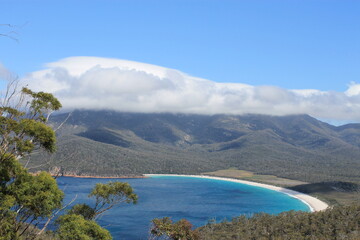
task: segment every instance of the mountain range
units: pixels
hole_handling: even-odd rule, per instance
[[[102,110],[101,111],[77,110],[70,113],[64,113],[52,116],[49,123],[57,130],[58,150],[53,156],[38,151],[31,156],[30,167],[32,171],[43,170],[57,171],[66,175],[129,176],[147,173],[176,173],[197,174],[221,169],[234,168],[251,171],[260,174],[269,174],[309,182],[336,181],[350,181],[360,183],[360,124],[349,124],[336,127],[318,120],[308,115],[275,116],[261,115],[208,115],[157,113],[128,113]]]

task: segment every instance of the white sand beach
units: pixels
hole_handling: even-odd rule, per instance
[[[311,211],[313,212],[320,211],[324,210],[329,207],[326,203],[316,198],[309,195],[288,189],[271,185],[254,182],[236,179],[230,178],[218,177],[202,175],[191,175],[169,174],[143,174],[146,176],[173,176],[190,177],[203,178],[220,180],[227,181],[235,182],[250,185],[265,188],[283,193],[300,200],[309,206]]]

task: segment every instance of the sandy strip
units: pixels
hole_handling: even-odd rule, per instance
[[[146,176],[175,176],[188,177],[203,178],[219,180],[227,181],[245,184],[264,188],[280,192],[286,194],[290,196],[298,199],[307,204],[312,212],[320,211],[324,210],[329,207],[326,203],[316,198],[309,195],[288,189],[271,185],[259,183],[248,181],[230,178],[218,177],[202,175],[190,175],[168,174],[143,174]]]

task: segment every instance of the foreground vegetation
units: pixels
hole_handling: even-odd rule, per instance
[[[34,92],[27,88],[17,91],[17,81],[10,83],[4,95],[0,95],[0,230],[0,240],[37,239],[48,239],[57,238],[67,240],[77,239],[82,240],[92,239],[105,240],[112,239],[110,233],[95,222],[97,217],[117,204],[124,202],[129,203],[136,203],[137,197],[128,183],[112,182],[105,184],[97,184],[88,197],[95,197],[95,206],[80,204],[74,206],[62,216],[57,216],[68,206],[63,204],[64,193],[60,190],[55,179],[49,173],[44,171],[34,174],[28,173],[27,164],[21,165],[18,159],[25,159],[34,149],[41,149],[52,154],[56,148],[56,139],[54,130],[46,124],[51,112],[58,110],[61,106],[60,102],[51,94],[42,92]],[[57,226],[54,234],[46,232],[50,223]],[[55,217],[59,218],[54,223]]]
[[[216,240],[220,239],[227,240],[291,240],[336,240],[340,239],[349,240],[356,240],[360,239],[360,205],[352,205],[350,206],[338,206],[319,212],[312,213],[289,211],[291,212],[284,212],[276,216],[265,214],[256,214],[250,218],[243,216],[234,219],[230,222],[224,222],[217,224],[209,224],[198,229],[203,240]]]
[[[348,206],[338,206],[319,212],[312,213],[291,211],[281,213],[278,215],[272,215],[261,213],[250,216],[240,216],[231,220],[231,222],[225,221],[221,223],[217,223],[210,221],[207,225],[194,230],[189,222],[183,219],[177,222],[172,222],[170,218],[156,219],[153,220],[153,227],[151,231],[153,239],[194,240],[285,240],[356,240],[360,239],[360,204]]]

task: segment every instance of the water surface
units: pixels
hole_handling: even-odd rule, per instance
[[[284,211],[295,210],[310,211],[309,207],[299,200],[282,193],[271,190],[239,183],[211,179],[187,177],[169,176],[155,176],[150,178],[138,179],[104,179],[60,177],[58,181],[60,188],[64,190],[66,195],[65,199],[65,203],[70,201],[77,194],[77,198],[74,204],[86,202],[91,205],[94,202],[87,197],[94,185],[99,182],[104,183],[111,181],[117,181],[128,182],[133,187],[135,192],[139,197],[138,204],[134,205],[130,204],[122,204],[110,210],[99,218],[99,224],[109,230],[115,239],[147,239],[151,219],[157,218],[161,218],[166,216],[170,217],[175,221],[185,218],[197,227],[204,225],[211,219],[218,221],[226,219],[230,220],[234,217],[244,214],[249,215],[259,212],[264,212],[273,214],[277,214]]]

